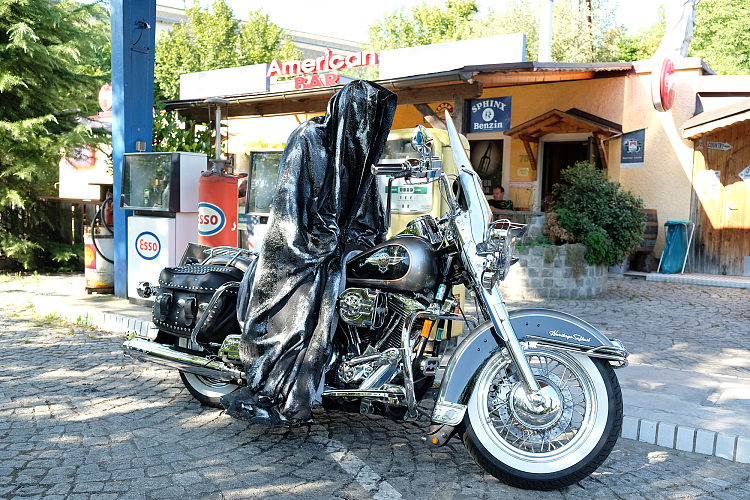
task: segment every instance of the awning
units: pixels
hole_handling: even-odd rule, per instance
[[[604,139],[622,132],[620,125],[597,116],[589,114],[575,108],[572,108],[565,112],[554,109],[536,117],[506,131],[505,135],[521,140],[528,155],[532,169],[536,168],[537,161],[531,143],[538,144],[541,137],[549,134],[572,133],[591,133],[596,140],[597,147],[606,168],[608,161],[606,150],[603,143]]]
[[[681,130],[683,138],[690,139],[695,139],[706,133],[737,124],[743,122],[750,121],[750,99],[745,99],[738,102],[710,111],[704,112],[694,116],[688,120],[682,125]]]
[[[477,66],[467,66],[457,70],[377,81],[381,85],[397,93],[399,105],[418,105],[437,102],[479,98],[486,88],[623,76],[633,72],[633,63],[555,63],[519,62]],[[256,93],[218,97],[229,99],[229,116],[236,117],[270,116],[285,114],[324,112],[329,99],[341,86],[314,89]],[[210,117],[203,99],[166,102],[166,109],[178,111],[187,118],[205,121]]]

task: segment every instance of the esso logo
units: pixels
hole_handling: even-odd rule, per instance
[[[157,236],[151,232],[142,232],[135,238],[135,247],[139,256],[146,260],[153,260],[159,255],[161,248],[161,243]]]
[[[219,233],[224,227],[226,222],[226,218],[222,210],[217,206],[211,203],[201,202],[198,206],[198,233],[202,236],[210,236]]]

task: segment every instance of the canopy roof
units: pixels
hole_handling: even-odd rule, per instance
[[[722,107],[714,110],[697,114],[685,122],[681,128],[682,136],[687,139],[695,139],[704,134],[740,123],[750,121],[750,98],[748,98]]]

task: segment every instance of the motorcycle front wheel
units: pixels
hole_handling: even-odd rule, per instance
[[[540,413],[530,411],[524,403],[522,383],[515,374],[508,357],[500,352],[489,360],[479,374],[470,399],[464,421],[464,443],[470,455],[481,467],[506,484],[520,488],[542,490],[559,489],[582,480],[598,468],[609,455],[620,433],[623,411],[621,390],[613,369],[608,362],[580,354],[546,349],[530,349],[525,352],[537,381],[553,403],[548,411]]]

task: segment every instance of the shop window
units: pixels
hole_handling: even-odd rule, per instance
[[[470,142],[470,160],[474,169],[482,180],[483,191],[485,195],[491,196],[494,187],[502,185],[503,157],[504,140],[475,140]]]

